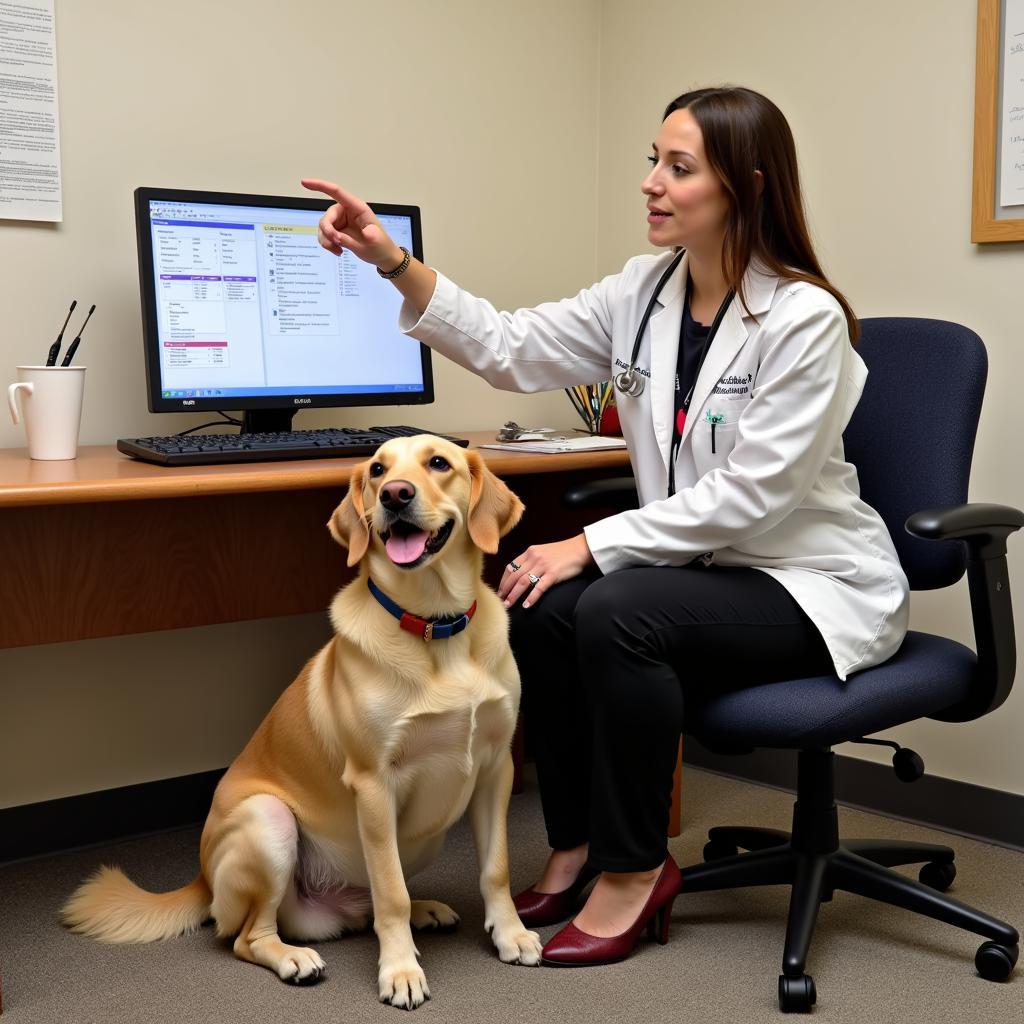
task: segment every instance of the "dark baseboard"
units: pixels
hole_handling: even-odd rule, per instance
[[[226,769],[217,770],[0,810],[0,863],[77,848],[112,842],[138,835],[202,824],[208,812],[215,786]]]
[[[842,755],[835,755],[835,795],[840,804],[1010,848],[1024,851],[1024,796],[930,775],[911,783],[901,782],[889,766]],[[684,764],[795,793],[796,751],[760,749],[748,754],[726,755],[711,752],[688,736],[684,744]],[[709,824],[758,824],[754,822],[736,823],[717,822]]]
[[[214,789],[224,770],[218,770],[0,810],[0,863],[122,840],[134,836],[201,824],[206,818]],[[928,775],[912,784],[901,783],[887,766],[841,755],[836,755],[836,799],[842,804],[1018,850],[1024,850],[1024,796],[1013,794]],[[686,765],[789,791],[795,791],[796,752],[763,749],[737,756],[712,753],[688,736],[683,750]],[[711,822],[707,824],[754,824],[758,823]]]

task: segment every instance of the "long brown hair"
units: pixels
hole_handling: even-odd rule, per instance
[[[668,104],[663,120],[676,110],[688,109],[701,130],[707,158],[729,197],[729,211],[722,252],[723,272],[728,283],[746,304],[742,291],[742,278],[752,258],[758,259],[777,276],[809,282],[828,291],[844,309],[852,344],[859,340],[859,323],[847,299],[826,279],[810,242],[803,207],[793,135],[783,114],[767,97],[747,88],[726,86],[700,89],[685,93]],[[763,175],[763,189],[757,189],[755,170]]]

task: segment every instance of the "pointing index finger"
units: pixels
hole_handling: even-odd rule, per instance
[[[347,192],[335,183],[323,179],[303,178],[300,183],[307,189],[320,192],[350,208],[361,209],[367,205],[353,195]]]

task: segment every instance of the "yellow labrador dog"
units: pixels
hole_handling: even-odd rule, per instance
[[[236,956],[276,971],[281,979],[300,984],[318,980],[326,965],[315,950],[285,943],[280,935],[303,941],[323,940],[373,923],[379,940],[380,1000],[411,1009],[430,996],[410,929],[454,925],[459,917],[441,902],[410,900],[405,880],[435,860],[448,830],[468,808],[479,859],[486,925],[503,962],[538,965],[541,940],[521,924],[509,892],[506,817],[513,773],[510,748],[521,688],[508,642],[506,609],[482,580],[482,552],[492,553],[523,512],[521,501],[487,469],[479,455],[431,435],[390,440],[353,471],[349,490],[328,525],[360,576],[340,591],[330,606],[335,635],[287,688],[218,785],[200,843],[201,873],[192,883],[171,893],[151,894],[139,889],[120,870],[105,868],[79,888],[64,908],[64,920],[75,930],[109,942],[145,942],[192,931],[212,916],[220,936],[233,936]]]

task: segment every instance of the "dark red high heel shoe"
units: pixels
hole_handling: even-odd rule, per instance
[[[542,948],[542,964],[555,967],[600,965],[621,961],[630,955],[640,934],[646,926],[649,936],[663,945],[667,943],[673,902],[681,889],[681,874],[673,858],[669,855],[642,911],[632,926],[618,935],[610,937],[597,937],[582,931],[571,922],[560,931]]]
[[[575,881],[567,889],[557,893],[539,893],[531,887],[513,897],[513,902],[523,924],[528,927],[540,927],[560,922],[572,916],[576,909],[579,897],[583,889],[601,873],[585,863]]]

